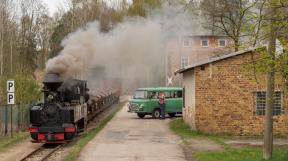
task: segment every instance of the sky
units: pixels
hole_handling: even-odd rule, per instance
[[[59,7],[63,8],[63,6],[68,6],[64,4],[67,2],[69,2],[69,0],[41,0],[45,3],[46,7],[49,9],[49,13],[52,17],[54,13],[56,13]]]
[[[67,6],[67,2],[70,2],[70,0],[42,0],[46,5],[46,6],[49,10],[50,17],[51,16],[55,15],[53,14],[56,13],[59,7],[62,8],[64,7],[65,10],[65,8],[68,9]],[[109,5],[113,5],[113,3],[118,3],[122,1],[120,0],[103,0]],[[130,2],[133,0],[128,0],[128,2]]]

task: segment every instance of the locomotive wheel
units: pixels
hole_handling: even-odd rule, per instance
[[[144,118],[145,116],[145,114],[141,113],[137,113],[137,116],[140,118]]]
[[[85,119],[84,118],[79,121],[77,123],[78,132],[84,132],[86,125],[87,124]]]
[[[155,109],[152,114],[152,117],[155,118],[160,118],[161,114],[160,109]]]

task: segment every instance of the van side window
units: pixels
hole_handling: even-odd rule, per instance
[[[156,92],[152,91],[154,92],[149,92],[149,97],[152,99],[158,99],[158,92]]]
[[[165,92],[165,98],[173,98],[173,93],[171,92]]]
[[[182,91],[177,91],[177,96],[175,97],[179,98],[182,98]]]
[[[175,98],[177,98],[177,92],[176,91],[172,91],[174,92],[170,92],[172,93],[172,97]]]

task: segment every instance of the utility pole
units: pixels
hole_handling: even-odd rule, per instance
[[[266,103],[265,116],[264,125],[264,138],[263,155],[263,159],[268,160],[272,159],[273,145],[273,108],[275,84],[275,59],[276,39],[277,35],[276,31],[277,31],[275,23],[276,8],[271,4],[273,6],[269,6],[268,13],[267,18],[268,16],[270,23],[269,21],[270,29],[269,27],[268,52],[269,62],[267,74],[267,82]]]
[[[4,59],[3,61],[4,58],[3,55],[4,55],[3,51],[4,39],[4,30],[3,32],[4,28],[4,8],[5,6],[3,5],[6,5],[4,1],[3,4],[1,6],[1,56],[0,61],[1,59],[0,66],[1,69],[0,70],[0,75],[3,75],[3,68],[4,68],[3,63]]]
[[[13,48],[12,43],[12,39],[11,37],[10,44],[10,69],[11,75],[13,72]]]

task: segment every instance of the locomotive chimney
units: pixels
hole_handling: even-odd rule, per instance
[[[46,87],[47,88],[50,90],[55,91],[62,85],[63,81],[58,74],[52,73],[47,73],[45,76],[43,83]]]

